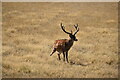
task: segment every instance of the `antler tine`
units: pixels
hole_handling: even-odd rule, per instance
[[[64,32],[68,34],[72,34],[70,33],[66,31],[65,32],[65,28],[62,24],[61,22],[61,27]]]
[[[73,26],[77,29],[78,25],[77,23],[76,25]]]
[[[64,27],[62,24],[61,22],[61,27]]]
[[[74,26],[76,30],[77,31],[73,34],[75,35],[79,30],[78,25],[79,24],[75,25]]]

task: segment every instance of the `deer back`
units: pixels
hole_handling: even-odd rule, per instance
[[[65,52],[69,50],[72,46],[73,45],[73,41],[72,41],[68,39],[63,39],[59,40],[56,40],[54,44],[54,49],[55,47],[58,52],[63,52],[64,51]]]

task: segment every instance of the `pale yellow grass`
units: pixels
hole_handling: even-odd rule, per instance
[[[2,44],[3,48],[3,71],[2,69],[3,74],[2,76],[6,78],[7,77],[14,78],[19,77],[26,78],[114,78],[118,77],[118,45],[117,47],[118,41],[117,17],[117,3],[3,3],[3,40]],[[65,38],[69,38],[68,35],[63,32],[60,28],[60,24],[62,21],[68,31],[72,29],[74,32],[75,30],[72,26],[77,23],[79,24],[80,30],[78,34],[76,36],[78,39],[78,41],[74,43],[73,47],[70,49],[69,54],[69,60],[70,64],[62,61],[58,61],[56,52],[53,56],[49,56],[52,50],[54,41],[57,39]],[[61,57],[62,59],[62,54]]]

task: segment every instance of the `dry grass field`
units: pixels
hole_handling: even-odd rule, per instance
[[[4,3],[6,2],[2,3],[2,17],[3,21],[2,30],[2,34],[3,38],[2,42],[3,50],[2,48],[3,62],[3,67],[2,72],[3,72],[2,76],[5,78],[117,78],[118,76],[118,22],[117,17],[118,19],[118,4],[116,3],[51,3],[47,2],[45,3],[41,2],[31,3]],[[74,30],[73,25],[78,23],[79,25],[80,30],[76,36],[78,39],[78,41],[74,43],[72,48],[70,49],[69,54],[69,59],[70,63],[67,63],[62,60],[60,62],[57,58],[57,52],[51,56],[50,55],[53,45],[54,41],[58,39],[69,38],[69,36],[62,31],[60,27],[61,22],[66,26],[66,30],[69,31],[71,30],[76,31]],[[62,54],[60,58],[63,58]]]

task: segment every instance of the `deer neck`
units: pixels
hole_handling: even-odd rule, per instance
[[[74,42],[74,40],[70,38],[69,41],[69,42],[72,46]]]

